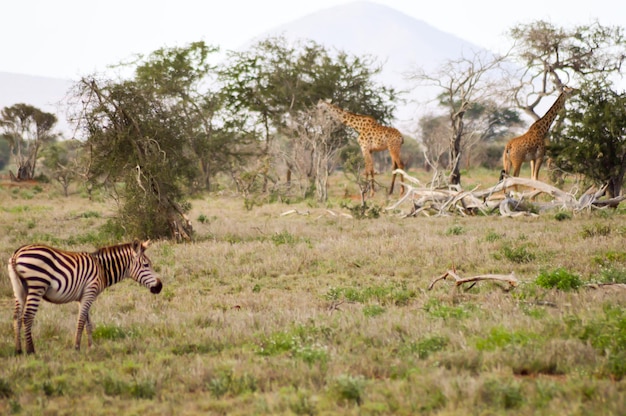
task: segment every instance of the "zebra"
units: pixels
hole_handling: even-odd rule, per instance
[[[65,251],[41,244],[26,245],[17,249],[9,259],[8,270],[15,298],[14,325],[16,354],[22,354],[21,329],[23,324],[26,346],[26,352],[31,355],[35,352],[32,334],[32,328],[35,316],[42,299],[52,303],[60,304],[79,301],[79,308],[74,349],[80,350],[82,332],[85,327],[88,339],[88,347],[92,347],[92,325],[89,314],[90,307],[100,293],[106,288],[128,277],[147,287],[154,294],[160,293],[163,284],[151,267],[151,260],[144,254],[150,242],[136,240],[132,243],[103,247],[91,253]]]

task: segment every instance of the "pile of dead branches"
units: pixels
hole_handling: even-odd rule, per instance
[[[405,192],[400,200],[385,209],[394,211],[404,204],[411,204],[411,210],[402,216],[409,217],[421,214],[426,216],[459,214],[464,215],[475,215],[479,213],[488,215],[499,212],[501,216],[510,216],[537,215],[541,212],[556,209],[566,210],[576,212],[597,208],[616,207],[626,196],[621,196],[609,199],[600,199],[605,193],[606,186],[600,189],[593,187],[577,198],[575,194],[566,192],[544,182],[518,177],[506,177],[495,185],[487,189],[481,190],[477,187],[471,190],[463,190],[460,186],[451,185],[446,188],[433,188],[423,187],[418,179],[412,177],[402,170],[398,169],[393,172],[404,176],[405,181],[404,186]],[[540,194],[545,194],[547,198],[536,199]],[[520,193],[514,189],[525,189]]]

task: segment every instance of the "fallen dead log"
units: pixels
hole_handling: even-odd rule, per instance
[[[509,275],[495,274],[478,275],[464,278],[460,276],[453,270],[448,270],[447,272],[432,281],[428,286],[428,290],[431,290],[438,281],[445,280],[449,277],[453,278],[455,282],[455,287],[458,287],[466,283],[473,283],[467,290],[474,286],[478,281],[495,281],[508,283],[508,287],[504,288],[505,291],[509,291],[517,286],[519,282],[515,277],[513,273]]]
[[[444,188],[429,188],[421,187],[421,183],[401,169],[397,169],[392,173],[402,175],[405,180],[405,193],[399,200],[385,209],[389,211],[398,209],[401,205],[407,202],[413,204],[410,212],[403,216],[432,215],[447,215],[454,213],[469,215],[480,213],[485,214],[490,213],[497,209],[502,216],[513,217],[526,215],[537,216],[537,212],[546,211],[552,209],[564,209],[578,212],[586,209],[612,207],[618,206],[626,197],[622,196],[603,200],[599,199],[605,194],[606,186],[599,189],[591,188],[577,199],[574,192],[569,193],[543,182],[526,178],[512,177],[506,177],[495,185],[487,189],[481,190],[476,187],[469,191],[465,191],[457,185]],[[519,186],[524,187],[527,191],[515,193],[516,199],[508,191]],[[536,201],[536,197],[543,193],[553,199],[550,201]],[[419,187],[410,184],[420,185]]]

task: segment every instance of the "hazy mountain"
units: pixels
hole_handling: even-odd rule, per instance
[[[58,119],[57,128],[65,132],[71,131],[66,121],[66,97],[74,82],[70,80],[1,72],[0,73],[0,109],[6,107],[21,103],[31,105],[40,109],[43,111],[55,114]]]
[[[258,40],[274,35],[282,35],[289,39],[311,39],[331,49],[339,49],[355,55],[369,55],[374,57],[384,66],[380,81],[399,90],[410,90],[410,83],[404,79],[404,74],[416,66],[433,69],[446,60],[458,58],[464,53],[468,54],[481,48],[450,34],[439,30],[423,21],[408,16],[392,8],[367,1],[357,1],[316,12],[278,27],[254,38],[247,46]],[[0,108],[18,103],[27,103],[46,111],[55,113],[59,119],[59,126],[69,135],[71,131],[66,121],[66,111],[62,104],[72,84],[70,80],[40,77],[0,72]],[[413,130],[421,108],[413,102],[398,107],[396,127],[407,132]],[[406,97],[410,100],[424,100],[429,94],[427,89],[420,87]]]
[[[358,1],[316,12],[273,29],[255,39],[257,40],[272,36],[283,36],[291,40],[310,39],[329,48],[339,49],[353,54],[374,56],[384,66],[379,81],[403,91],[414,90],[405,98],[422,101],[428,98],[432,98],[433,90],[424,88],[414,89],[405,77],[407,72],[418,66],[428,70],[433,70],[446,60],[460,58],[464,53],[469,56],[481,48],[456,36],[440,30],[428,24],[389,7],[367,1]],[[418,106],[414,101],[398,108],[397,116],[400,127],[414,123]]]

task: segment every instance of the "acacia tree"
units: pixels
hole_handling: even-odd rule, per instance
[[[3,108],[0,117],[0,127],[4,132],[3,137],[9,142],[10,152],[14,156],[18,174],[13,177],[18,180],[26,180],[34,178],[39,151],[44,144],[54,141],[57,136],[53,131],[58,118],[53,114],[47,113],[33,106],[22,103]]]
[[[46,147],[42,152],[44,157],[43,162],[47,175],[60,184],[66,197],[69,195],[69,187],[72,181],[79,176],[80,169],[79,165],[80,161],[80,152],[82,148],[82,144],[78,141],[74,140],[67,140],[54,143]]]
[[[540,20],[527,24],[520,24],[512,28],[509,33],[514,42],[511,56],[520,69],[518,74],[510,78],[516,82],[511,86],[517,107],[521,109],[534,120],[541,118],[536,109],[545,98],[561,91],[563,86],[571,83],[578,84],[593,78],[604,78],[620,73],[626,54],[626,41],[623,28],[604,26],[596,21],[588,25],[581,25],[570,28],[561,28],[545,21]]]
[[[316,186],[316,175],[321,171],[311,168],[314,164],[313,155],[322,148],[333,154],[348,141],[346,134],[335,130],[330,139],[323,138],[325,144],[317,143],[315,152],[312,147],[311,135],[302,133],[308,130],[308,126],[296,126],[297,121],[310,120],[310,111],[320,99],[331,99],[336,103],[357,112],[363,112],[379,119],[390,118],[392,111],[391,103],[395,98],[395,92],[391,89],[376,84],[372,77],[380,71],[371,58],[352,56],[340,51],[332,54],[320,45],[312,41],[289,43],[284,37],[265,39],[244,52],[232,52],[227,63],[221,72],[222,89],[225,106],[233,119],[241,120],[240,124],[248,127],[258,142],[258,164],[248,176],[262,178],[264,191],[269,180],[278,183],[279,174],[270,168],[280,160],[286,167],[286,183],[291,185],[291,173],[305,175],[302,179],[309,183],[304,194],[312,194]]]
[[[446,109],[450,129],[449,146],[449,164],[450,172],[448,180],[452,184],[460,184],[461,178],[460,167],[461,159],[466,141],[476,133],[468,129],[466,114],[472,111],[489,106],[493,107],[492,114],[498,111],[498,107],[503,105],[502,87],[502,65],[506,58],[505,56],[495,56],[482,52],[477,52],[470,58],[463,57],[455,60],[448,60],[432,73],[426,73],[421,67],[408,76],[420,85],[439,87],[442,91],[438,98],[440,106]],[[481,110],[485,116],[489,113]],[[485,132],[478,132],[479,136]]]
[[[626,172],[626,92],[617,93],[609,83],[597,80],[583,84],[580,92],[572,100],[570,107],[567,111],[568,123],[564,124],[555,130],[555,136],[560,139],[550,150],[553,159],[557,166],[566,171],[583,174],[595,184],[599,186],[607,185],[607,195],[612,198],[621,194]]]
[[[211,49],[201,42],[186,47],[159,50],[141,61],[136,69],[134,79],[120,81],[85,78],[79,83],[77,97],[84,105],[81,122],[86,138],[86,147],[91,154],[89,177],[93,180],[104,182],[118,198],[120,208],[118,222],[128,233],[149,238],[168,236],[177,240],[190,239],[193,229],[186,215],[190,205],[185,198],[187,186],[200,177],[199,151],[195,141],[210,141],[212,103],[202,96],[200,86],[211,67],[206,62]]]

